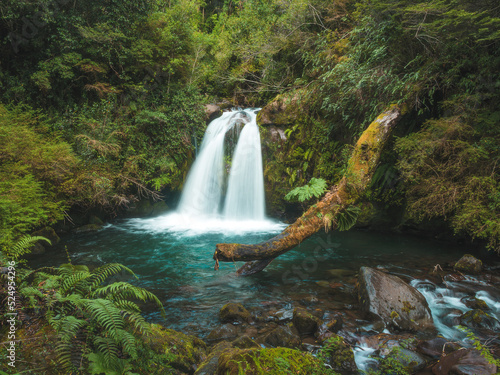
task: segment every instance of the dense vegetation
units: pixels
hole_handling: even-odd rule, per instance
[[[238,106],[277,106],[281,109],[270,122],[285,129],[287,142],[267,144],[266,179],[272,211],[283,213],[292,205],[283,199],[290,190],[303,201],[324,192],[324,186],[315,187],[314,181],[333,183],[342,175],[351,146],[363,129],[390,103],[403,104],[409,109],[385,155],[365,200],[388,209],[397,206],[404,222],[444,221],[455,233],[480,240],[490,249],[500,250],[500,8],[495,0],[376,0],[355,2],[350,0],[212,0],[150,0],[132,1],[4,0],[0,5],[0,245],[5,256],[14,257],[13,244],[35,230],[62,220],[70,210],[95,208],[115,214],[135,200],[169,194],[180,189],[205,128],[204,103],[227,101]],[[29,312],[39,304],[37,314],[59,332],[60,364],[74,366],[68,353],[69,337],[61,332],[86,332],[82,341],[94,339],[85,353],[86,363],[125,369],[141,350],[130,336],[142,330],[138,306],[114,293],[103,299],[104,281],[96,272],[70,265],[56,269],[23,274],[24,302]],[[139,300],[153,297],[122,283],[113,291]],[[115,318],[112,334],[108,322],[99,320],[101,309],[108,309]],[[106,352],[103,345],[114,345],[115,349]],[[46,294],[57,289],[52,301]]]

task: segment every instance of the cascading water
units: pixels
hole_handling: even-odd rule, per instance
[[[224,139],[226,132],[234,126],[236,121],[242,117],[240,113],[226,112],[220,117],[211,122],[206,131],[200,150],[199,154],[189,173],[178,208],[178,212],[187,215],[200,215],[213,216],[219,213],[223,182],[224,154]]]
[[[249,113],[250,117],[250,121],[246,124],[240,134],[234,155],[229,177],[228,189],[226,195],[224,207],[224,218],[231,220],[245,219],[246,220],[265,220],[265,200],[260,137],[259,130],[256,121],[256,115],[253,111]]]
[[[233,233],[256,232],[263,233],[279,231],[285,225],[266,219],[265,214],[265,202],[260,135],[256,120],[257,108],[227,112],[210,123],[207,129],[196,159],[189,172],[177,210],[164,216],[139,222],[151,229],[161,231],[181,232],[188,235],[197,235],[201,233],[214,232]],[[225,178],[225,142],[238,139],[232,159],[232,164],[227,181],[227,192],[222,204],[226,183]],[[240,132],[241,124],[243,128]]]

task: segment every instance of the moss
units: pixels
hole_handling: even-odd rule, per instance
[[[187,335],[170,329],[166,329],[160,325],[152,324],[151,329],[152,331],[150,335],[144,336],[144,345],[140,362],[144,371],[140,373],[150,374],[143,367],[149,368],[150,366],[156,371],[150,373],[160,373],[158,368],[172,368],[185,373],[193,373],[197,365],[205,359],[206,355],[206,344],[201,340],[194,336]]]
[[[411,305],[412,304],[408,301],[402,301],[403,306],[402,311],[408,314],[413,310],[415,309],[415,306]]]
[[[249,349],[241,350],[233,349],[222,354],[219,360],[218,373],[228,375],[236,374],[241,375],[264,374],[272,375],[293,374],[326,374],[327,372],[321,362],[308,353],[298,351],[293,349],[281,348],[273,349]]]

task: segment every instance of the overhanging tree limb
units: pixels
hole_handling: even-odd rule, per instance
[[[348,163],[347,170],[340,182],[332,187],[318,203],[312,206],[299,218],[292,224],[287,227],[283,232],[271,239],[254,245],[221,243],[216,245],[216,250],[214,254],[217,270],[219,262],[246,261],[247,263],[236,272],[240,275],[249,275],[263,270],[273,259],[297,246],[304,240],[323,228],[327,230],[336,228],[338,224],[338,214],[343,212],[356,201],[369,184],[376,168],[384,145],[393,129],[403,114],[401,107],[393,104],[389,109],[385,111],[373,121],[363,133],[357,142]]]

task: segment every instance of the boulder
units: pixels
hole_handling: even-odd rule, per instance
[[[94,215],[91,215],[89,219],[89,224],[93,224],[101,226],[104,225],[103,219],[102,221],[99,217],[98,217]]]
[[[210,351],[207,357],[198,367],[194,374],[195,375],[212,375],[216,373],[220,355],[226,350],[232,348],[231,342],[223,341],[214,346]]]
[[[497,368],[494,364],[490,364],[481,354],[479,351],[472,349],[462,349],[456,351],[441,358],[437,364],[433,366],[432,371],[434,375],[446,375],[450,374],[465,375],[490,375],[497,374]]]
[[[244,349],[256,347],[260,347],[259,344],[247,335],[242,335],[244,336],[241,336],[236,339],[231,343],[233,347],[241,349]]]
[[[215,329],[210,332],[207,338],[208,341],[213,341],[230,340],[235,339],[238,335],[238,329],[234,326],[231,324],[225,324]]]
[[[377,318],[382,320],[387,327],[394,330],[417,331],[434,329],[433,321],[431,313],[427,303],[423,295],[416,289],[408,284],[398,277],[367,267],[361,267],[359,274],[359,279],[358,296],[362,310],[366,315]]]
[[[468,274],[478,274],[482,271],[483,265],[482,266],[482,261],[469,254],[465,254],[456,264],[455,262],[454,269],[457,271],[462,272]]]
[[[171,373],[172,368],[178,371],[173,373],[182,373],[193,374],[197,367],[206,357],[206,344],[199,338],[169,329],[156,324],[151,324],[151,334],[143,336],[144,343],[156,356],[149,358],[143,357],[138,361],[143,365],[151,368],[139,368],[146,373]],[[144,356],[149,356],[149,352],[144,352]]]
[[[486,329],[490,330],[495,331],[500,329],[500,323],[493,317],[483,311],[479,309],[474,309],[466,312],[460,318],[460,324],[467,327],[474,329]]]
[[[321,320],[303,308],[298,307],[294,309],[292,321],[295,328],[296,328],[300,335],[314,335],[322,323]]]
[[[287,326],[279,326],[273,330],[265,335],[262,341],[265,345],[275,347],[299,348],[301,344],[300,337],[291,327]]]
[[[218,105],[214,104],[206,104],[204,108],[205,112],[205,118],[207,122],[209,122],[222,115],[222,111],[220,107]]]
[[[334,371],[342,373],[355,373],[357,370],[357,366],[354,359],[354,354],[351,347],[343,339],[343,338],[337,335],[334,335],[327,340],[320,356],[324,358],[326,362]]]
[[[446,339],[442,337],[438,337],[436,338],[422,341],[418,343],[417,347],[417,351],[423,354],[435,359],[440,358],[442,354],[449,354],[461,348],[459,345]]]
[[[228,303],[222,307],[219,313],[219,318],[222,323],[235,322],[246,322],[250,321],[250,314],[246,308],[242,305],[237,303]]]
[[[45,228],[39,230],[32,233],[32,236],[41,236],[46,238],[50,241],[50,245],[47,241],[43,241],[43,245],[46,246],[53,246],[60,242],[60,239],[53,228],[49,227],[43,227]]]

